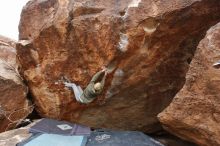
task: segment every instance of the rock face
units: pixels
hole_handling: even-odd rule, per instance
[[[169,107],[160,114],[159,113],[159,118],[162,123],[167,130],[176,135],[182,138],[189,140],[198,144],[202,146],[220,146],[220,83],[220,70],[213,67],[212,65],[217,62],[220,58],[220,22],[218,24],[212,27],[207,33],[204,39],[200,42],[196,52],[195,56],[190,65],[190,67],[186,77],[186,82],[184,86],[181,90],[175,97]]]
[[[122,0],[118,1],[112,0],[35,0],[27,3],[22,12],[19,28],[19,33],[20,42],[17,46],[18,56],[22,66],[22,72],[27,80],[33,96],[38,112],[43,116],[71,121],[80,123],[94,127],[99,127],[130,130],[140,130],[150,132],[154,131],[158,129],[158,121],[156,115],[164,109],[170,102],[174,96],[183,86],[187,69],[199,41],[210,26],[216,24],[220,19],[220,0],[171,0],[167,1],[161,0]],[[73,93],[63,85],[64,79],[67,79],[85,88],[93,75],[100,70],[102,66],[114,66],[118,68],[108,77],[103,95],[89,105],[79,105],[73,97]]]
[[[16,62],[16,55],[15,42],[9,39],[2,36],[0,36],[0,132],[2,132],[9,129],[14,127],[18,122],[24,118],[32,111],[30,107],[29,108],[29,103],[27,99],[26,100],[27,92],[27,88],[23,83],[21,78],[17,70],[18,70],[18,65]]]
[[[0,133],[0,146],[16,146],[16,144],[31,137],[31,135],[33,134],[29,133],[29,128],[34,125],[35,122],[28,125],[28,126],[17,129],[11,130],[6,132]]]
[[[166,134],[164,134],[157,136],[153,136],[153,138],[166,146],[199,146],[193,143],[191,143],[187,141],[185,141],[179,138],[169,134],[164,133]]]

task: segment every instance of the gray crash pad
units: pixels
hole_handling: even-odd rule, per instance
[[[141,132],[135,131],[120,131],[102,130],[96,130],[98,131],[93,131],[91,134],[88,138],[86,146],[164,146],[164,145],[150,137]]]

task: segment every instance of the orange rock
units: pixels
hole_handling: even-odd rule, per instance
[[[21,19],[19,27],[20,33],[20,43],[17,47],[18,53],[18,57],[21,63],[24,75],[31,90],[38,111],[42,116],[66,120],[81,123],[93,127],[98,127],[120,129],[139,130],[151,132],[160,129],[156,115],[164,109],[170,102],[174,96],[183,86],[187,69],[197,45],[203,34],[210,26],[216,24],[220,19],[218,12],[220,11],[220,5],[218,0],[187,0],[189,1],[175,0],[164,1],[160,0],[122,0],[118,1],[112,0],[105,1],[89,0],[45,0],[43,1],[30,1],[24,8],[21,15]],[[95,101],[88,105],[80,105],[73,97],[73,93],[68,89],[64,87],[63,83],[65,78],[85,88],[92,76],[104,66],[116,64],[117,69],[113,74],[109,76],[106,85],[105,92]]]
[[[175,97],[170,105],[163,112],[159,114],[159,118],[163,125],[165,129],[178,136],[182,138],[196,143],[202,146],[220,146],[220,91],[220,70],[213,67],[213,64],[220,60],[220,22],[218,24],[212,27],[207,33],[204,39],[200,42],[194,57],[190,65],[189,71],[186,76],[186,82],[184,86],[181,90]]]
[[[16,56],[15,41],[9,39],[2,36],[0,36],[0,132],[2,132],[10,129],[11,128],[15,127],[16,124],[21,122],[32,110],[33,109],[29,107],[29,103],[26,98],[28,90],[27,86],[25,85],[24,84],[22,79],[18,72],[18,65],[16,62]]]

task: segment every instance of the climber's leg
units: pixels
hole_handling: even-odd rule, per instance
[[[64,83],[66,87],[71,87],[74,93],[76,100],[81,102],[80,96],[82,95],[83,91],[80,86],[78,86],[74,83]]]
[[[80,93],[83,93],[83,91],[81,87],[79,86],[77,86]]]

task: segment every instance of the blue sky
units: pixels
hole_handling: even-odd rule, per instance
[[[0,35],[2,35],[10,38],[16,40],[18,40],[18,24],[19,26],[20,15],[22,8],[29,0],[0,0]]]

